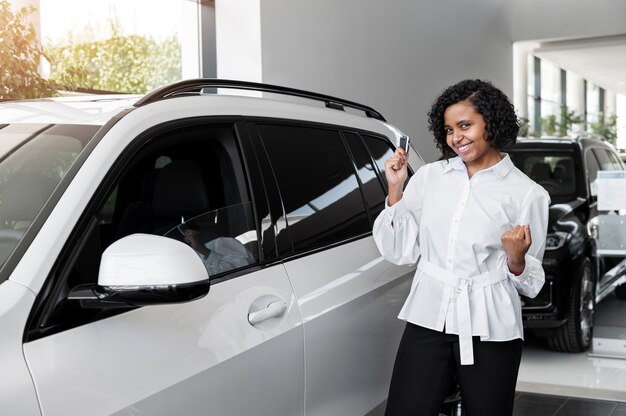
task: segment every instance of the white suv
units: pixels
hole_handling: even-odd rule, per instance
[[[370,235],[372,222],[385,203],[384,162],[392,153],[401,133],[370,107],[323,95],[270,85],[224,80],[188,80],[159,89],[143,97],[86,97],[0,103],[0,385],[0,413],[8,415],[280,415],[359,415],[382,412],[403,323],[395,318],[408,291],[414,267],[390,265],[381,258]],[[220,94],[222,88],[256,91],[257,97]],[[413,151],[412,170],[424,163]]]

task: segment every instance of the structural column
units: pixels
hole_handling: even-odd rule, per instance
[[[528,87],[528,57],[530,46],[527,44],[519,42],[513,45],[513,102],[519,118],[520,117],[530,118],[528,112],[528,95],[527,91]]]
[[[219,78],[235,79],[258,82],[263,82],[261,51],[261,29],[260,0],[215,0],[216,47],[217,73]],[[258,95],[258,93],[250,91],[250,95]]]

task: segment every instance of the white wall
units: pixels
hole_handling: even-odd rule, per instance
[[[261,49],[261,42],[262,34],[260,30],[261,21],[260,14],[260,0],[215,0],[215,23],[217,74],[218,78],[244,80],[258,82],[263,81],[261,61],[263,53]]]
[[[427,130],[426,113],[437,95],[447,86],[466,78],[482,78],[489,79],[508,93],[512,93],[512,55],[505,15],[505,0],[422,0],[418,1],[330,0],[303,1],[299,0],[261,0],[261,24],[263,64],[263,81],[312,90],[367,104],[382,112],[388,120],[410,135],[419,152],[429,161],[439,157],[431,135]]]
[[[316,91],[367,104],[381,111],[386,118],[411,136],[425,160],[434,160],[439,156],[427,128],[426,114],[435,97],[448,85],[467,78],[481,78],[490,80],[512,98],[513,86],[513,58],[512,45],[514,41],[600,36],[626,32],[626,0],[391,0],[387,1],[371,0],[237,0],[240,6],[260,7],[260,33],[252,26],[261,43],[259,59],[254,62],[255,68],[246,67],[257,81],[260,70],[262,81]],[[220,77],[244,79],[241,65],[252,65],[240,53],[230,53],[228,58],[217,57]],[[216,4],[218,35],[221,27],[232,28],[227,32],[239,36],[242,46],[248,35],[232,32],[233,25],[241,26],[241,15],[230,13],[230,19],[219,19],[219,0]],[[239,48],[230,38],[230,48]]]

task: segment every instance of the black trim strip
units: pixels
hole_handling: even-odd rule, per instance
[[[363,111],[367,117],[373,118],[385,122],[387,121],[377,110],[365,105],[343,99],[313,92],[282,86],[238,80],[218,79],[192,79],[173,83],[157,89],[147,94],[135,103],[135,107],[140,107],[158,101],[187,93],[195,93],[200,94],[203,89],[208,88],[223,88],[258,91],[294,96],[325,102],[325,107],[342,110],[344,106]]]

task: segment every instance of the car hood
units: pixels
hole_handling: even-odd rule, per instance
[[[549,207],[549,219],[548,228],[550,231],[555,224],[559,219],[572,212],[576,209],[587,202],[582,198],[578,198],[574,200],[568,202],[553,204]]]

